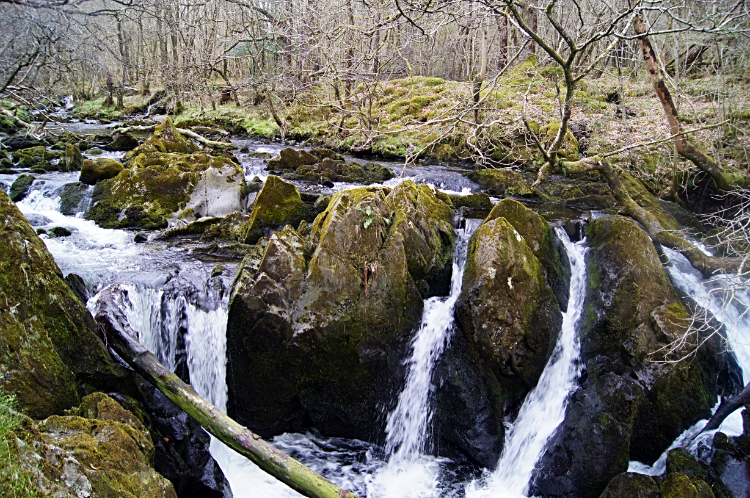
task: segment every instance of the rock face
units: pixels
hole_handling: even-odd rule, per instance
[[[123,165],[119,162],[113,159],[105,158],[96,158],[94,159],[87,159],[83,161],[79,181],[88,185],[94,185],[100,181],[116,177],[123,169]]]
[[[585,498],[598,496],[614,476],[627,470],[630,459],[651,464],[684,429],[709,415],[717,394],[716,379],[724,364],[719,336],[707,341],[691,361],[670,365],[646,362],[647,356],[685,332],[689,322],[687,313],[671,285],[650,239],[632,220],[618,216],[609,216],[589,222],[585,231],[590,247],[587,257],[587,287],[582,320],[579,326],[585,370],[580,381],[581,387],[572,395],[564,421],[549,444],[549,449],[539,464],[531,492],[548,496],[578,496]]]
[[[112,363],[102,342],[96,334],[96,326],[93,319],[63,280],[62,274],[43,243],[20,212],[4,192],[0,192],[0,217],[5,221],[0,228],[0,311],[0,382],[7,392],[15,393],[24,412],[37,419],[58,413],[78,403],[81,395],[89,386],[116,382],[123,372]]]
[[[390,407],[405,375],[402,363],[410,334],[421,315],[423,304],[412,271],[427,279],[443,272],[446,256],[452,250],[453,232],[442,233],[435,226],[450,230],[449,213],[429,188],[406,182],[387,194],[383,188],[359,188],[337,193],[313,224],[309,235],[302,236],[289,226],[259,241],[254,252],[245,257],[232,289],[227,330],[229,415],[265,436],[313,425],[324,434],[371,439],[383,437],[382,412]],[[430,229],[421,232],[422,224]]]
[[[176,493],[171,483],[153,469],[154,446],[148,431],[132,413],[124,409],[115,401],[102,393],[96,393],[83,399],[81,406],[73,410],[66,416],[54,415],[37,423],[27,422],[31,427],[19,433],[19,443],[23,438],[23,444],[17,444],[21,461],[31,468],[41,468],[37,480],[33,485],[45,494],[57,496],[83,497],[100,496],[135,496],[147,498],[177,498]]]
[[[223,216],[242,209],[243,203],[244,175],[239,165],[228,159],[195,152],[197,147],[177,133],[168,117],[143,144],[125,155],[126,168],[114,178],[97,183],[92,200],[93,204],[86,216],[106,228],[134,227],[148,229],[167,227],[170,220],[179,215],[189,221],[202,216]]]
[[[265,231],[279,228],[284,225],[289,224],[295,227],[303,220],[312,221],[314,214],[313,210],[303,202],[297,189],[293,184],[285,182],[278,177],[270,174],[256,199],[250,218],[242,229],[241,241],[248,244],[253,244],[266,234]]]
[[[313,149],[309,151],[287,148],[280,151],[279,157],[270,159],[267,166],[267,170],[278,171],[290,171],[283,176],[288,179],[315,181],[339,181],[365,183],[381,182],[394,177],[393,172],[388,168],[377,163],[346,163],[342,156],[328,149]]]

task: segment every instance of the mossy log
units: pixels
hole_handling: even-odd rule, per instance
[[[97,306],[96,319],[108,345],[137,372],[143,376],[179,407],[201,424],[203,428],[233,449],[249,459],[263,470],[305,496],[313,498],[357,498],[354,494],[340,488],[301,463],[276,448],[245,427],[236,422],[208,401],[196,393],[192,387],[182,381],[158,361],[155,356],[134,339],[135,333],[129,326],[126,319],[120,311],[111,294],[103,295]]]
[[[687,258],[693,266],[707,278],[717,273],[732,273],[738,271],[743,262],[742,258],[725,258],[708,256],[693,244],[671,231],[665,230],[654,214],[643,208],[633,199],[617,173],[606,158],[597,155],[577,161],[560,161],[558,165],[560,169],[570,174],[594,171],[599,171],[604,177],[613,195],[625,214],[640,223],[655,243],[677,251]],[[546,180],[552,169],[549,162],[540,168],[538,177],[532,188],[536,187]]]
[[[713,430],[718,429],[726,418],[742,406],[747,406],[750,401],[750,384],[747,384],[742,391],[734,396],[722,399],[718,409],[714,413],[700,433],[704,433]]]

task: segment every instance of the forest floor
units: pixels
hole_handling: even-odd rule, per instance
[[[322,83],[310,90],[283,98],[271,97],[284,129],[274,120],[266,96],[240,90],[230,103],[219,105],[219,88],[196,95],[184,95],[181,112],[175,119],[177,125],[214,124],[236,133],[322,145],[344,152],[368,154],[395,159],[419,157],[437,161],[467,161],[490,166],[511,166],[531,171],[538,168],[540,155],[535,149],[532,132],[542,144],[549,143],[557,132],[562,85],[556,69],[535,64],[531,59],[499,77],[485,82],[480,93],[480,126],[477,125],[471,82],[458,82],[426,77],[415,77],[358,84],[346,92]],[[640,143],[664,141],[653,145],[635,148],[618,155],[613,161],[643,180],[656,192],[669,186],[674,168],[691,177],[692,166],[680,157],[675,162],[667,120],[644,69],[621,76],[612,69],[595,78],[582,79],[575,94],[571,136],[566,140],[567,156],[609,152]],[[721,76],[700,75],[682,79],[671,89],[686,131],[698,129],[689,138],[730,170],[747,173],[749,160],[750,85]],[[134,95],[126,97],[123,110],[103,106],[103,97],[77,104],[77,115],[109,120],[124,119],[142,109],[148,97]],[[725,121],[720,127],[701,129]]]

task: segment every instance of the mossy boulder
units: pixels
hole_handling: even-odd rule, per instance
[[[116,177],[123,169],[123,165],[118,161],[108,158],[97,158],[93,159],[87,159],[83,161],[79,181],[88,185],[94,185],[100,181]]]
[[[446,203],[440,200],[432,187],[407,180],[394,187],[386,197],[386,204],[396,215],[392,221],[394,227],[402,234],[407,252],[408,269],[423,297],[426,298],[437,295],[449,295],[450,289],[454,241],[453,228],[453,211]]]
[[[320,161],[321,157],[305,150],[298,150],[291,148],[285,148],[280,151],[279,156],[269,160],[266,169],[274,171],[283,170],[296,170],[301,166],[308,165],[312,165]],[[329,156],[331,158],[335,157]]]
[[[65,147],[64,156],[60,160],[58,164],[58,169],[63,172],[68,171],[80,171],[82,168],[84,160],[83,156],[78,146],[72,143],[68,143]]]
[[[22,411],[36,418],[43,418],[71,407],[80,401],[81,392],[93,385],[108,385],[117,381],[123,373],[112,363],[104,345],[97,335],[94,320],[63,279],[62,274],[47,249],[24,217],[4,192],[0,192],[0,216],[4,221],[0,229],[0,300],[0,383],[5,390],[16,395]]]
[[[600,498],[660,498],[661,496],[659,481],[647,475],[626,472],[626,473],[619,474],[612,479],[600,496]]]
[[[294,174],[289,174],[285,175],[286,178],[311,181],[335,181],[367,184],[385,181],[395,176],[389,168],[373,162],[361,164],[353,163],[347,163],[342,160],[336,160],[326,157],[312,165],[304,165],[299,167]]]
[[[474,233],[469,246],[461,294],[456,307],[456,318],[467,339],[474,349],[487,384],[495,386],[496,405],[502,411],[494,416],[501,417],[523,397],[530,387],[535,385],[552,351],[562,318],[559,306],[553,293],[545,281],[544,269],[526,240],[504,217],[487,219]]]
[[[191,141],[182,136],[176,129],[172,121],[169,117],[165,117],[161,124],[156,126],[153,134],[142,144],[146,148],[154,147],[158,152],[167,153],[172,153],[191,154],[196,152],[200,149]],[[137,157],[136,153],[133,157]]]
[[[515,196],[524,197],[533,196],[534,192],[531,187],[533,181],[530,176],[522,174],[516,171],[508,169],[479,169],[471,172],[467,174],[468,178],[480,185],[489,194],[503,197],[508,196]]]
[[[87,192],[90,187],[83,183],[78,182],[74,183],[66,184],[62,189],[60,193],[60,209],[61,213],[67,216],[72,216],[85,210],[85,206],[82,206],[82,204]]]
[[[132,413],[122,408],[116,401],[101,393],[97,393],[83,399],[82,405],[66,416],[54,415],[34,425],[42,440],[51,450],[44,455],[52,466],[73,465],[77,467],[75,487],[78,492],[87,492],[94,496],[107,496],[173,498],[177,496],[171,482],[153,469],[154,446],[148,431]],[[70,469],[64,470],[70,475]]]
[[[501,217],[508,221],[522,237],[544,268],[546,280],[554,292],[561,310],[567,310],[571,271],[569,261],[564,247],[549,223],[538,214],[517,201],[510,199],[503,199],[490,212],[486,220],[490,220]]]
[[[488,194],[484,193],[474,193],[476,194],[462,195],[451,195],[450,197],[452,205],[457,208],[465,207],[474,210],[490,210],[493,208],[493,204]]]
[[[662,498],[714,498],[714,494],[709,485],[703,481],[687,475],[679,473],[673,473],[666,476],[661,486]]]
[[[325,211],[316,218],[307,237],[303,237],[290,226],[259,240],[255,250],[244,259],[232,289],[227,330],[229,414],[261,434],[270,435],[314,425],[322,434],[383,440],[382,412],[393,406],[393,392],[398,392],[404,375],[403,364],[411,332],[421,315],[423,302],[410,272],[408,240],[396,218],[409,216],[400,209],[391,207],[383,189],[363,187],[335,194]],[[426,193],[415,193],[407,186],[397,199],[422,202],[432,198]],[[426,212],[425,206],[415,206],[411,216]],[[435,255],[425,262],[431,265]]]
[[[244,175],[240,166],[227,158],[210,156],[201,153],[191,154],[176,154],[152,152],[140,154],[130,162],[130,167],[123,170],[114,178],[97,183],[92,198],[92,206],[85,216],[105,228],[133,227],[145,229],[166,228],[169,220],[187,212],[192,219],[207,216],[222,216],[241,210],[244,181]]]
[[[138,147],[139,141],[132,135],[128,133],[116,133],[113,137],[111,143],[105,148],[110,151],[130,151]],[[162,140],[164,140],[164,126],[162,123],[161,135],[162,133]]]
[[[587,276],[586,296],[579,331],[586,372],[566,411],[565,420],[550,443],[549,450],[541,459],[534,492],[560,488],[583,498],[598,496],[612,477],[626,471],[631,460],[652,464],[678,435],[700,419],[708,417],[717,397],[717,377],[728,365],[723,356],[720,336],[697,338],[706,340],[692,360],[669,364],[653,363],[650,358],[659,359],[659,350],[686,332],[690,322],[689,315],[677,296],[647,234],[632,220],[618,216],[605,216],[587,224],[585,231],[589,247],[586,258]],[[601,426],[602,437],[594,436],[591,430]]]
[[[269,175],[256,199],[250,218],[242,230],[241,241],[248,244],[252,244],[265,235],[267,230],[277,229],[289,224],[296,227],[303,220],[312,221],[314,213],[310,206],[303,202],[297,189],[293,184],[285,182],[275,175]]]
[[[35,178],[33,175],[22,174],[16,179],[11,186],[9,193],[10,199],[14,202],[18,202],[22,200],[26,197],[31,186]]]

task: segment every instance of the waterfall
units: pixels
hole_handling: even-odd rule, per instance
[[[723,289],[738,283],[736,275],[718,275],[705,280],[683,255],[666,247],[662,247],[671,262],[666,268],[674,286],[679,290],[692,298],[700,306],[710,311],[716,319],[724,325],[730,350],[734,353],[738,363],[742,370],[744,385],[750,381],[750,294],[746,288],[732,290],[733,298],[728,300]],[[666,469],[666,459],[668,451],[682,445],[686,441],[693,439],[688,449],[695,454],[698,447],[704,440],[710,440],[718,430],[730,436],[740,436],[743,432],[741,410],[739,409],[724,420],[719,429],[705,433],[693,440],[705,425],[708,420],[701,420],[685,431],[675,440],[652,466],[631,460],[628,471],[655,476],[663,474]],[[718,402],[713,411],[719,406]]]
[[[534,467],[543,453],[549,440],[564,418],[569,396],[575,387],[580,371],[578,361],[580,354],[580,342],[575,332],[582,313],[586,287],[585,268],[585,241],[572,243],[564,230],[557,228],[556,232],[564,244],[571,264],[570,298],[567,311],[563,315],[562,329],[554,350],[536,386],[527,396],[511,429],[507,432],[503,450],[495,471],[481,482],[475,481],[468,486],[466,496],[473,498],[499,496],[509,498],[526,496]]]

